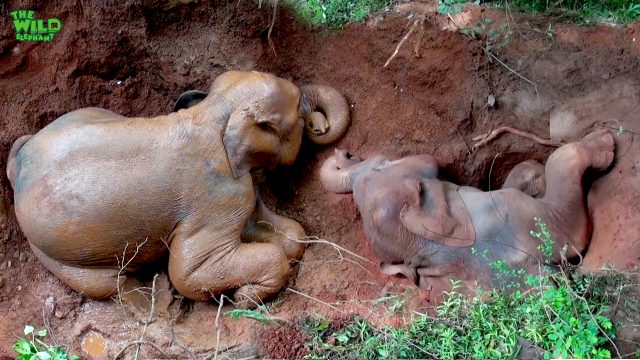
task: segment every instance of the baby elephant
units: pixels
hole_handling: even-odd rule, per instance
[[[420,288],[431,289],[434,295],[451,288],[450,279],[462,280],[462,291],[471,293],[477,285],[490,286],[495,279],[490,268],[491,261],[502,260],[509,266],[536,271],[541,256],[537,247],[541,242],[530,235],[537,217],[546,224],[554,239],[553,258],[560,261],[560,251],[567,244],[567,257],[575,256],[587,246],[591,232],[582,182],[583,173],[588,169],[606,170],[614,159],[614,143],[611,135],[603,129],[589,134],[580,141],[562,146],[551,154],[543,170],[531,164],[517,167],[510,176],[509,188],[487,192],[471,187],[458,185],[438,179],[438,163],[431,155],[416,155],[392,161],[380,156],[363,161],[339,150],[322,165],[321,180],[325,188],[336,193],[352,192],[373,252],[380,259],[382,272],[389,275],[400,274],[412,279]],[[542,173],[546,184],[529,186],[525,181],[539,182],[537,175]],[[540,191],[544,192],[544,197],[534,198]],[[518,189],[531,189],[529,195]]]
[[[25,135],[14,143],[7,162],[7,176],[13,186],[17,219],[36,257],[58,278],[75,290],[93,298],[105,298],[113,295],[131,274],[147,269],[150,264],[168,260],[168,276],[180,295],[196,300],[203,300],[234,289],[233,299],[241,305],[255,303],[276,293],[286,284],[290,270],[289,260],[302,258],[304,245],[296,241],[306,233],[296,221],[277,215],[266,207],[258,195],[251,176],[251,170],[293,164],[304,136],[318,144],[334,142],[346,131],[349,121],[349,108],[345,98],[335,89],[322,85],[312,85],[299,88],[289,81],[267,73],[231,71],[218,76],[208,92],[190,91],[180,97],[173,113],[153,118],[125,117],[104,109],[85,108],[63,115],[34,135]]]

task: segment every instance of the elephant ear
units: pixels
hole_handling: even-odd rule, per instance
[[[174,106],[173,111],[174,113],[182,109],[186,109],[191,107],[197,104],[205,98],[209,94],[198,90],[190,90],[181,94]]]
[[[400,212],[400,219],[405,228],[415,234],[430,240],[452,247],[468,247],[473,245],[475,241],[475,233],[468,210],[457,192],[448,194],[445,183],[436,179],[423,179],[421,180],[407,180],[407,184],[411,189],[411,197],[407,203]]]

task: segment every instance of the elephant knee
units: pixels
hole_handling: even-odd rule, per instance
[[[290,220],[291,224],[287,228],[285,232],[285,237],[283,245],[283,249],[288,259],[290,260],[294,259],[299,260],[303,256],[306,246],[307,245],[299,240],[306,237],[306,233],[300,224],[294,220]]]

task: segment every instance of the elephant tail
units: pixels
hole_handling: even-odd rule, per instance
[[[15,188],[15,181],[17,173],[17,167],[16,158],[20,150],[26,143],[28,141],[34,136],[32,135],[24,135],[16,140],[12,146],[8,157],[6,173],[9,180],[13,188]]]

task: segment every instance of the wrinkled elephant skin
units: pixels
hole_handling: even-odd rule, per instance
[[[348,107],[345,99],[329,87],[312,87],[301,90],[289,81],[259,72],[228,72],[216,78],[208,94],[189,90],[176,103],[177,112],[154,118],[127,118],[103,109],[85,108],[63,115],[34,135],[23,136],[14,143],[8,160],[7,174],[14,188],[17,219],[36,257],[54,274],[73,289],[89,297],[105,298],[114,294],[125,280],[124,275],[135,272],[169,255],[168,272],[172,283],[179,293],[191,299],[204,300],[230,289],[235,289],[234,299],[239,302],[254,302],[277,293],[286,282],[290,269],[289,260],[301,258],[305,246],[289,239],[305,236],[304,230],[297,222],[275,214],[265,207],[255,190],[250,173],[252,169],[293,163],[297,155],[305,128],[305,119],[319,108],[326,114],[326,134],[314,133],[314,137],[330,136],[331,142],[341,136],[348,124]]]
[[[373,252],[380,259],[382,273],[405,275],[423,289],[431,289],[433,295],[451,289],[450,279],[462,280],[462,291],[472,293],[478,284],[487,287],[494,286],[497,279],[489,266],[492,261],[503,260],[508,266],[536,271],[541,257],[538,249],[539,241],[530,235],[530,231],[536,229],[534,217],[541,219],[547,226],[554,239],[553,259],[559,262],[561,249],[567,244],[567,257],[575,256],[586,248],[591,231],[582,184],[583,173],[589,168],[602,171],[609,167],[614,157],[614,143],[611,135],[603,129],[591,133],[580,141],[562,146],[549,157],[543,172],[538,163],[524,163],[514,169],[506,188],[488,192],[439,180],[437,160],[428,155],[410,156],[393,162],[380,155],[358,163],[346,152],[337,150],[335,155],[326,160],[321,170],[321,180],[325,188],[336,193],[352,192]],[[544,186],[540,184],[539,174],[544,174]]]

